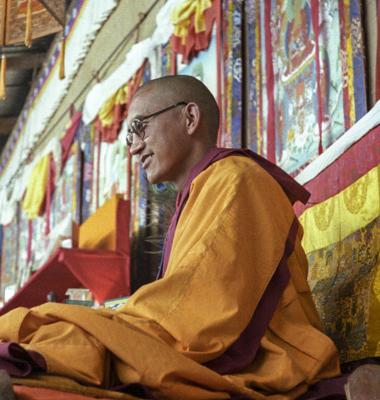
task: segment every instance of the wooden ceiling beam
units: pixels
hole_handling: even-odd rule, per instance
[[[46,0],[39,0],[39,1],[53,17],[62,27],[64,27],[65,21],[65,3],[64,1],[58,2],[59,6],[57,8],[57,3],[56,1]]]
[[[0,117],[0,135],[5,135],[10,134],[17,120],[17,117]]]

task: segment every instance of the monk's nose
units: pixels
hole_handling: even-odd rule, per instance
[[[131,146],[130,147],[130,154],[132,155],[137,154],[144,149],[145,145],[145,141],[138,136],[139,135],[134,134],[133,137],[133,141]]]

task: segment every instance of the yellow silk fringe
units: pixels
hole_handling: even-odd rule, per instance
[[[1,58],[0,75],[0,100],[2,100],[6,99],[6,62],[7,62],[5,54],[4,56],[3,54]]]
[[[61,43],[60,63],[59,70],[59,78],[60,80],[65,79],[65,49],[66,41],[65,37],[63,37]]]
[[[25,45],[28,47],[31,47],[32,43],[32,0],[28,0],[27,6],[26,19],[25,41]]]

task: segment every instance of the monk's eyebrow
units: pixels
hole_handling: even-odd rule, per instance
[[[135,119],[141,119],[145,118],[145,116],[140,114],[136,114],[138,115],[134,115],[132,119],[131,117],[131,121]]]

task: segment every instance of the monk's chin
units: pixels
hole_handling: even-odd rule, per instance
[[[161,183],[164,181],[158,177],[155,174],[149,173],[147,170],[146,175],[147,179],[150,184],[156,184]]]

